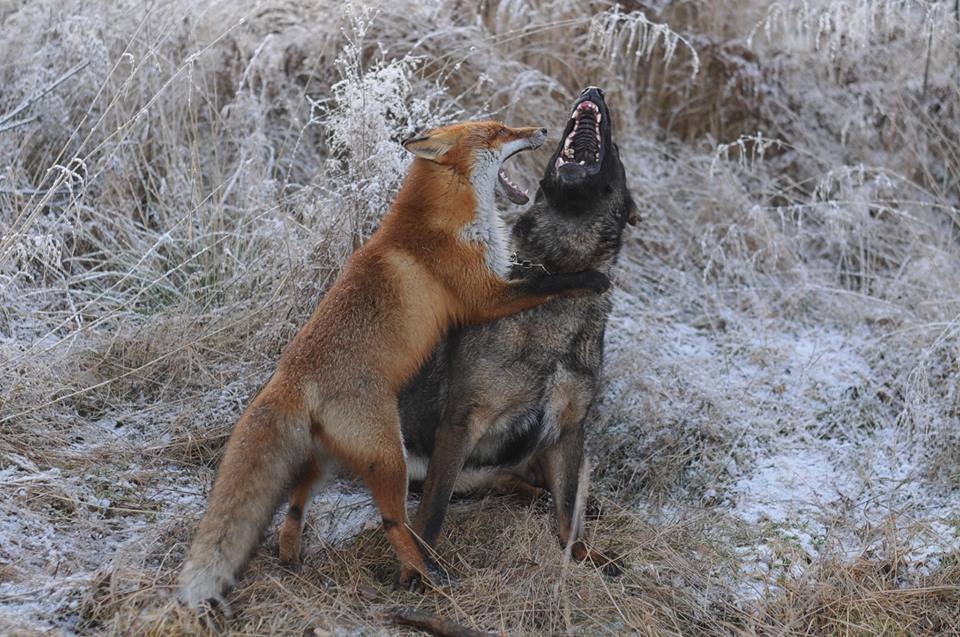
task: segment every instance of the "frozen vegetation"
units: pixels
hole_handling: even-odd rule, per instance
[[[345,478],[330,484],[308,516],[304,565],[297,573],[280,566],[271,530],[231,598],[237,615],[220,627],[239,634],[397,634],[383,617],[394,606],[416,606],[473,628],[516,635],[927,635],[956,634],[960,611],[960,30],[956,3],[880,0],[590,2],[573,0],[369,2],[0,1],[0,634],[193,634],[209,628],[172,603],[172,588],[230,428],[349,254],[376,226],[410,161],[398,142],[418,130],[458,119],[488,117],[559,130],[580,87],[603,86],[642,221],[625,238],[608,329],[605,386],[591,419],[592,492],[601,515],[588,524],[592,543],[623,555],[627,573],[616,579],[562,560],[547,507],[494,496],[460,500],[452,507],[439,555],[458,579],[447,591],[420,596],[391,590],[394,562],[366,490]],[[533,187],[548,154],[543,150],[512,160],[511,172]]]

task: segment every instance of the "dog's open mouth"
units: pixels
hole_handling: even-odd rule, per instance
[[[597,170],[602,162],[604,149],[602,144],[601,125],[602,115],[599,105],[588,99],[584,99],[574,108],[563,139],[563,147],[555,162],[555,169],[559,169],[566,164],[572,164]]]

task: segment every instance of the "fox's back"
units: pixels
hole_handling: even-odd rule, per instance
[[[324,296],[309,321],[284,350],[279,365],[300,377],[312,379],[320,385],[320,394],[339,393],[373,385],[394,392],[416,371],[442,337],[452,319],[454,301],[426,265],[388,237],[382,235],[374,237],[351,256],[337,280]]]

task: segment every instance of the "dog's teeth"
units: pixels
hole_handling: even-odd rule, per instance
[[[585,165],[585,161],[583,160],[582,159],[579,163],[579,165],[583,166]]]

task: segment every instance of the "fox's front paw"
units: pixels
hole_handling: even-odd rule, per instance
[[[552,274],[531,279],[525,283],[527,291],[534,294],[558,295],[575,297],[593,293],[601,293],[610,288],[610,280],[606,275],[593,269],[579,272]]]

